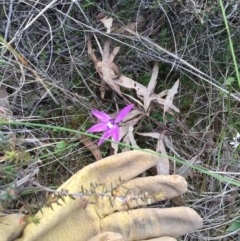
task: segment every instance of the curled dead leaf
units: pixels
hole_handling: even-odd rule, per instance
[[[100,23],[101,21],[107,29],[107,33],[110,33],[111,31],[112,24],[113,22],[113,18],[109,17],[109,18],[106,16],[101,19],[99,19]]]
[[[122,94],[119,86],[115,83],[114,79],[118,77],[120,74],[120,70],[118,66],[113,62],[116,55],[120,49],[120,47],[115,47],[111,53],[110,52],[110,46],[111,40],[108,40],[105,42],[102,54],[102,61],[98,60],[94,53],[94,52],[91,45],[91,41],[89,39],[88,44],[88,54],[91,59],[94,63],[97,71],[103,82],[102,84],[103,86],[106,84],[113,90],[119,94],[121,96],[123,95]],[[104,98],[104,97],[105,89],[101,90],[101,97]]]

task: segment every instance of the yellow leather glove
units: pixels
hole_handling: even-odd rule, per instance
[[[0,214],[0,241],[11,241],[15,239],[20,236],[27,223],[26,222],[23,214],[17,214],[5,215],[1,213]]]
[[[23,235],[16,241],[111,241],[127,241],[140,240],[165,241],[176,240],[170,237],[177,237],[196,230],[202,227],[202,220],[195,211],[187,207],[179,207],[162,209],[158,208],[140,208],[148,203],[171,198],[183,194],[187,189],[187,183],[183,177],[176,175],[163,175],[147,177],[136,177],[153,166],[156,166],[160,158],[156,155],[141,151],[130,151],[111,156],[96,162],[85,167],[74,175],[58,188],[58,191],[66,190],[70,193],[80,193],[83,191],[91,195],[83,197],[79,196],[74,200],[68,196],[64,196],[64,200],[58,199],[60,205],[53,203],[52,208],[44,208],[35,215],[40,220],[40,224],[29,223],[24,230]]]

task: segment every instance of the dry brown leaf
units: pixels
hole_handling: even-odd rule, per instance
[[[97,59],[94,53],[94,50],[92,49],[91,42],[89,39],[87,43],[88,49],[88,54],[91,59],[94,63],[96,66],[97,62],[101,61]]]
[[[189,176],[191,177],[193,176],[192,173],[192,168],[190,168],[190,167],[186,165],[182,165],[177,171],[176,173],[179,175],[180,175],[186,178]],[[198,155],[197,155],[193,157],[188,161],[188,163],[193,164],[197,161]]]
[[[135,89],[136,92],[138,97],[142,100],[143,100],[145,94],[146,88],[146,87],[139,83],[123,75],[122,75],[117,79],[116,78],[115,83],[123,87],[130,89]]]
[[[105,12],[101,11],[96,15],[96,19],[99,20],[105,17],[105,15],[106,17]]]
[[[180,206],[184,206],[185,202],[184,198],[182,196],[179,196],[171,198],[171,200],[175,205]]]
[[[147,112],[152,101],[156,100],[155,96],[153,95],[154,96],[150,96],[149,97],[148,92],[144,92],[146,93],[144,97],[145,97],[144,100],[144,108],[145,112]]]
[[[131,22],[127,24],[126,28],[130,30],[135,32],[137,27],[137,22]]]
[[[105,17],[99,20],[100,21],[102,22],[107,29],[107,33],[110,33],[111,31],[112,24],[113,20],[113,18],[109,17],[109,19],[106,15]]]
[[[98,60],[95,55],[91,45],[91,41],[89,39],[88,44],[88,52],[89,56],[94,63],[95,67],[103,82],[103,87],[105,83],[106,84],[119,94],[121,97],[122,95],[120,88],[114,81],[114,79],[118,77],[120,74],[120,70],[118,66],[113,62],[116,55],[120,49],[119,47],[115,47],[112,52],[111,54],[110,51],[110,46],[111,40],[107,40],[105,43],[102,55],[102,61]],[[105,89],[101,90],[101,97],[104,98],[104,97]]]
[[[137,132],[138,135],[150,137],[157,139],[159,139],[158,140],[156,148],[156,152],[159,152],[164,155],[159,157],[159,161],[157,165],[157,171],[158,175],[169,175],[169,160],[167,156],[168,156],[166,151],[165,148],[163,141],[164,136],[159,133],[155,132],[149,133],[139,133]]]
[[[180,80],[177,80],[170,90],[168,92],[167,96],[165,100],[164,106],[164,110],[163,117],[165,114],[168,110],[173,104],[172,104],[174,96],[178,91],[179,81]],[[176,109],[173,110],[177,112],[178,112],[180,111],[176,108]]]
[[[139,146],[138,146],[134,137],[133,132],[134,129],[132,125],[130,125],[129,128],[128,137],[132,147],[136,147],[139,148]]]
[[[102,62],[97,62],[96,67],[97,70],[101,78],[104,78],[102,71],[102,67],[105,67],[114,71],[111,72],[111,77],[112,79],[116,79],[119,76],[120,72],[119,68],[118,67],[115,63],[104,62],[100,61]]]
[[[84,135],[81,135],[81,137],[79,137],[79,140],[84,144],[87,149],[89,149],[95,158],[96,160],[97,161],[102,159],[102,155],[100,150],[98,146],[88,137]]]
[[[135,133],[142,136],[151,137],[157,139],[159,139],[160,135],[160,133],[155,132],[145,133],[141,133],[137,132]]]
[[[105,43],[102,55],[102,61],[98,60],[95,55],[92,49],[90,40],[88,43],[88,53],[90,57],[94,63],[96,69],[103,81],[121,96],[122,94],[119,85],[126,88],[135,90],[138,98],[142,101],[145,112],[148,112],[151,102],[153,101],[159,104],[164,110],[164,116],[167,111],[169,114],[173,114],[172,110],[178,112],[180,110],[172,104],[173,98],[177,91],[179,81],[177,81],[171,89],[167,91],[165,90],[158,94],[155,94],[154,91],[157,83],[157,79],[159,68],[157,63],[154,63],[154,65],[152,73],[151,78],[147,87],[123,75],[119,76],[120,72],[119,67],[113,62],[116,55],[119,51],[119,46],[113,49],[112,53],[110,53],[110,46],[111,40],[107,40]],[[104,90],[102,90],[101,93],[102,98],[104,98]],[[166,95],[166,99],[161,98]]]
[[[135,118],[137,118],[137,116],[142,115],[142,114],[143,113],[138,110],[135,109],[131,111],[122,121],[124,123],[125,123]],[[140,117],[139,116],[137,120],[140,120],[138,119],[142,117]]]
[[[149,93],[150,96],[153,92],[154,93],[155,88],[157,83],[157,79],[159,70],[158,63],[155,62],[154,65],[152,72],[152,73],[147,89]]]
[[[120,47],[115,47],[112,52],[113,53],[110,53],[109,57],[109,61],[112,62],[114,61],[114,59],[119,51],[120,49]]]
[[[11,111],[9,102],[8,97],[8,93],[7,93],[5,88],[2,85],[0,88],[0,118],[1,118],[5,120],[11,120],[12,118],[12,111]]]
[[[116,65],[112,62],[114,59],[115,55],[113,54],[111,55],[110,52],[110,46],[111,40],[107,40],[105,43],[103,51],[102,62],[107,64],[101,68],[102,76],[102,80],[106,83],[121,96],[122,96],[122,94],[118,85],[115,84],[113,79],[115,79],[119,74],[120,70],[118,68],[117,72],[113,71],[116,70]],[[115,52],[115,53],[119,51],[119,48],[117,48],[112,51]],[[110,63],[114,64],[115,65],[110,65]],[[110,54],[111,56],[111,58],[110,59]]]
[[[128,97],[128,98],[132,100],[140,106],[144,107],[142,103],[137,99],[130,95],[123,93],[123,95]]]
[[[152,72],[152,74],[149,83],[145,92],[144,99],[144,110],[147,112],[152,101],[154,101],[156,99],[156,95],[154,93],[157,82],[158,72],[159,70],[158,63],[155,62],[154,65]]]
[[[102,61],[105,62],[109,62],[110,50],[111,39],[109,39],[105,42],[102,55]]]
[[[156,152],[160,152],[163,156],[160,156],[160,159],[157,165],[157,171],[158,175],[169,175],[169,160],[167,156],[168,156],[166,151],[165,148],[163,141],[163,136],[165,134],[160,135],[157,143]]]
[[[163,109],[166,103],[166,99],[162,98],[162,97],[167,95],[167,97],[170,99],[174,89],[169,93],[169,91],[171,90],[165,90],[158,94],[154,94],[154,90],[157,83],[157,78],[159,69],[157,63],[155,63],[153,69],[152,73],[151,78],[147,87],[144,86],[136,81],[133,80],[123,75],[122,75],[117,79],[114,80],[115,84],[129,89],[133,89],[135,90],[138,97],[143,103],[144,108],[145,112],[147,112],[149,108],[152,101],[157,102],[155,103],[161,104],[160,105]],[[168,107],[166,110],[169,114],[173,114],[172,110],[179,112],[179,109],[176,107],[168,100]],[[168,97],[168,94],[171,95]]]
[[[151,101],[155,100],[156,98],[153,94],[157,82],[158,70],[158,65],[159,64],[155,63],[153,69],[152,75],[148,85],[148,87],[146,87],[139,83],[125,76],[121,75],[115,82],[116,83],[123,87],[131,89],[135,89],[136,92],[138,97],[143,101],[144,109],[146,111],[147,111],[150,105]],[[164,98],[161,103],[163,104],[164,102]]]
[[[168,94],[168,90],[165,90],[163,91],[158,94],[156,95],[161,98],[167,95]]]
[[[4,156],[0,156],[0,163],[3,162],[7,161],[6,160],[5,158],[6,158],[5,154]],[[0,174],[0,176],[1,176],[1,175]]]
[[[132,34],[129,32],[133,32],[135,33],[137,29],[137,27],[142,26],[143,26],[143,23],[147,21],[146,20],[143,15],[139,14],[136,19],[136,21],[127,23],[126,27],[119,24],[113,24],[112,29],[111,27],[111,32],[115,32],[119,34],[130,35]]]
[[[130,124],[128,125],[126,125],[122,127],[122,132],[124,137],[122,141],[124,144],[129,145],[131,144],[133,146],[138,147],[138,146],[134,138],[132,131],[134,130],[132,125]],[[127,146],[122,149],[122,152],[129,151],[130,149],[131,148],[127,147]],[[118,151],[118,145],[114,145],[115,155]],[[135,123],[134,124],[135,126]]]

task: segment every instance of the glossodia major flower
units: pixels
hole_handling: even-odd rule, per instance
[[[240,135],[238,132],[236,137],[233,137],[234,142],[230,142],[230,145],[232,145],[234,149],[233,151],[235,151],[240,143]]]
[[[133,107],[135,105],[131,104],[121,109],[123,110],[120,110],[115,119],[112,118],[107,114],[103,112],[95,110],[92,110],[92,115],[94,115],[97,119],[101,121],[100,123],[94,125],[86,131],[89,132],[93,132],[91,133],[98,132],[104,132],[98,143],[98,145],[100,145],[107,139],[111,137],[114,141],[119,142],[120,140],[120,130],[118,124],[126,117]]]

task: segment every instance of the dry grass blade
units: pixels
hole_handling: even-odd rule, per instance
[[[180,175],[186,178],[189,176],[192,176],[192,169],[188,166],[186,165],[181,166],[179,169],[178,169],[176,173],[179,175]],[[187,162],[193,165],[195,162],[196,164],[197,159],[199,156],[197,155],[193,157]]]

